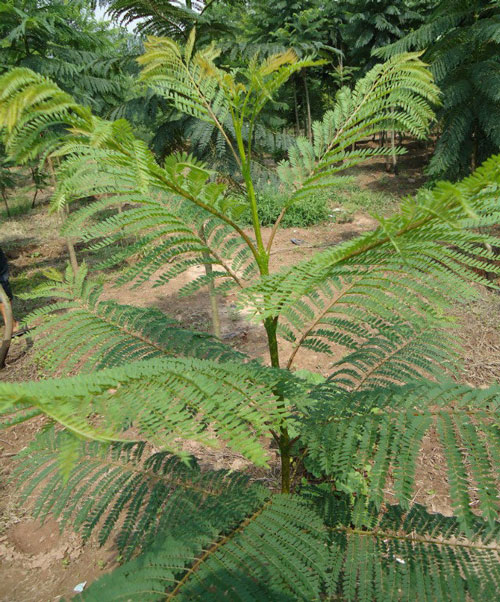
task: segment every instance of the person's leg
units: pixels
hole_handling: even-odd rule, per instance
[[[2,317],[3,324],[6,324],[7,317],[6,315],[6,311],[3,303],[0,302],[0,312],[2,316]],[[19,328],[19,323],[13,316],[13,333],[15,333]]]
[[[7,324],[6,323],[7,318],[5,309],[4,304],[0,302],[0,312],[2,316],[3,324]],[[13,316],[13,335],[19,328],[19,323]]]
[[[5,324],[6,324],[7,318],[5,309],[4,304],[0,302],[0,312],[2,316],[3,322]]]
[[[1,280],[0,283],[3,287],[11,303],[13,298],[12,291],[10,287],[10,284],[8,280]],[[3,323],[6,324],[7,317],[5,308],[3,303],[0,302],[0,312],[2,315]],[[19,328],[19,324],[13,315],[13,332],[16,332]]]

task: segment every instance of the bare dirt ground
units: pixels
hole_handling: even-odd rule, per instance
[[[67,530],[61,534],[55,521],[47,521],[43,526],[30,518],[28,510],[18,505],[15,485],[9,482],[14,455],[30,442],[44,424],[41,419],[0,432],[0,600],[7,602],[49,602],[71,597],[75,585],[85,581],[90,582],[117,565],[117,553],[112,543],[100,549],[94,539],[83,546],[79,536]],[[0,225],[0,240],[10,259],[14,286],[18,291],[26,290],[43,279],[41,273],[44,268],[55,266],[61,268],[66,260],[64,242],[57,237],[58,218],[48,214],[44,205],[33,212]],[[500,380],[500,330],[498,326],[500,314],[500,296],[484,292],[482,302],[457,308],[464,351],[463,381],[480,386]],[[155,289],[147,283],[136,289],[111,287],[111,281],[105,285],[106,294],[120,302],[143,307],[158,307],[190,328],[209,331],[210,319],[208,296],[202,293],[189,298],[178,298],[177,291],[184,283],[181,278]],[[340,224],[332,222],[305,229],[297,228],[284,229],[277,234],[272,261],[273,268],[291,264],[316,252],[321,246],[334,244],[373,228],[376,222],[364,212],[359,211],[352,216],[352,222]],[[424,442],[417,472],[414,500],[425,504],[430,510],[450,514],[451,510],[441,452],[435,439],[429,435]],[[221,311],[223,338],[230,344],[254,357],[267,357],[263,328],[246,323],[235,311],[234,298],[230,296],[224,302]],[[418,165],[408,161],[403,176],[386,176],[382,164],[371,165],[358,175],[362,187],[391,192],[400,196],[410,193],[423,182]],[[43,370],[32,362],[24,340],[18,340],[13,344],[7,369],[0,373],[0,380],[11,381],[44,378]],[[328,374],[333,358],[302,350],[297,361],[297,367]],[[223,450],[203,459],[214,468],[245,469],[246,463]],[[26,302],[16,299],[15,310],[20,317],[32,307]],[[292,238],[304,241],[299,247],[291,243]],[[273,469],[269,475],[270,482],[276,478],[277,471]],[[282,343],[281,352],[286,355],[286,343]]]

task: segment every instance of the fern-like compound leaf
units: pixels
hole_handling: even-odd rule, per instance
[[[110,266],[134,255],[136,260],[124,273],[119,283],[134,281],[138,284],[154,275],[159,285],[170,277],[171,269],[177,275],[192,267],[194,257],[199,265],[209,262],[218,268],[212,272],[224,291],[231,281],[237,287],[256,273],[250,240],[231,218],[242,210],[241,201],[226,194],[225,186],[209,180],[213,174],[194,157],[183,154],[168,156],[163,166],[159,165],[146,144],[134,137],[130,124],[123,119],[112,122],[94,117],[88,110],[78,105],[47,78],[26,69],[17,69],[2,78],[3,93],[0,99],[0,126],[5,128],[6,147],[10,155],[20,162],[39,155],[43,158],[49,153],[62,159],[57,175],[58,185],[53,198],[53,207],[60,208],[72,200],[92,197],[98,200],[76,213],[66,227],[68,236],[80,236],[85,226],[85,240],[94,243],[92,249],[99,249],[124,238],[128,244],[113,250],[104,266]],[[236,244],[239,268],[231,263]],[[102,220],[102,210],[108,210],[108,215]]]
[[[240,511],[239,520],[217,521],[218,530],[208,529],[202,520],[203,516],[186,516],[181,524],[172,526],[152,550],[125,565],[112,574],[99,580],[81,598],[89,601],[106,599],[121,600],[191,600],[195,599],[214,600],[228,599],[273,601],[278,600],[317,599],[320,595],[328,560],[327,531],[311,504],[297,496],[285,496],[277,495],[244,513]],[[221,508],[222,517],[226,514],[222,499]]]
[[[449,491],[456,517],[464,533],[471,534],[476,515],[471,510],[474,495],[474,505],[493,529],[499,517],[498,487],[500,456],[498,446],[498,424],[500,417],[500,390],[497,385],[487,389],[475,389],[441,379],[440,384],[421,382],[398,387],[393,385],[378,387],[372,384],[355,392],[340,388],[334,381],[328,381],[315,387],[311,395],[315,401],[301,429],[303,443],[308,449],[305,461],[308,470],[318,476],[329,476],[340,490],[345,490],[352,478],[359,478],[368,500],[380,508],[384,500],[384,491],[392,490],[402,507],[408,508],[415,494],[414,487],[416,466],[424,436],[435,432],[444,455],[447,470]]]
[[[249,484],[248,479],[237,473],[230,474],[226,471],[201,471],[193,457],[183,461],[165,452],[152,453],[144,443],[115,444],[108,446],[96,442],[84,443],[65,433],[55,434],[50,430],[42,435],[20,454],[14,477],[21,482],[21,501],[32,499],[34,516],[44,521],[49,515],[59,520],[61,528],[70,525],[87,539],[94,531],[98,531],[98,541],[102,546],[113,535],[120,552],[127,560],[140,549],[146,549],[152,546],[159,532],[182,521],[186,515],[202,511],[207,519],[245,502],[250,505],[263,500],[267,494],[263,487]],[[61,451],[70,440],[77,442],[76,458],[71,464],[69,474],[65,475],[61,472]]]
[[[269,436],[269,428],[276,428],[288,414],[287,405],[281,402],[283,377],[280,373],[255,364],[218,363],[212,360],[201,360],[190,358],[142,360],[119,368],[104,370],[88,375],[51,381],[0,384],[0,412],[5,413],[31,405],[58,422],[77,436],[104,441],[123,441],[137,438],[137,434],[158,447],[182,454],[182,440],[199,442],[205,445],[219,447],[223,443],[257,464],[266,464],[268,454],[259,438]]]
[[[416,505],[409,511],[397,506],[390,506],[380,514],[373,512],[366,517],[367,525],[358,527],[348,523],[354,519],[354,513],[349,507],[327,495],[322,499],[320,494],[319,499],[330,533],[331,540],[328,582],[329,600],[363,601],[368,602],[398,601],[413,597],[419,600],[429,599],[446,601],[450,599],[464,601],[495,595],[500,583],[500,570],[496,559],[499,550],[498,523],[493,534],[484,534],[484,524],[479,520],[475,521],[474,536],[469,538],[464,537],[455,518],[430,513],[422,506]]]
[[[418,53],[408,53],[398,55],[382,65],[376,65],[351,91],[347,86],[338,91],[334,109],[327,112],[322,120],[313,124],[313,142],[300,137],[289,151],[289,159],[279,166],[278,173],[283,183],[293,191],[289,203],[311,196],[317,188],[330,187],[341,181],[338,174],[350,167],[365,161],[372,156],[404,152],[400,149],[354,148],[355,143],[382,130],[391,129],[406,131],[417,137],[424,137],[434,116],[429,104],[438,102],[439,92]]]
[[[419,505],[408,512],[396,506],[389,506],[385,512],[365,514],[366,526],[355,527],[355,511],[345,498],[321,488],[306,491],[304,496],[276,496],[250,508],[231,524],[226,522],[223,529],[210,533],[198,516],[186,517],[181,526],[172,525],[156,547],[96,582],[81,597],[85,600],[222,600],[279,600],[316,599],[376,602],[397,601],[417,595],[422,599],[449,600],[452,592],[453,599],[464,601],[494,594],[499,585],[500,575],[496,559],[499,551],[498,530],[493,534],[484,534],[481,521],[476,521],[474,538],[464,538],[455,519],[429,513]]]
[[[500,244],[496,237],[480,231],[498,220],[498,187],[500,183],[499,157],[492,157],[470,177],[455,185],[440,183],[435,189],[404,202],[399,213],[388,219],[382,219],[379,229],[319,253],[313,257],[264,279],[240,293],[241,306],[254,307],[256,319],[280,316],[281,332],[294,346],[287,365],[292,365],[300,348],[308,346],[318,351],[326,350],[335,344],[343,345],[349,351],[360,351],[360,357],[352,356],[351,369],[358,374],[339,371],[339,378],[350,378],[354,382],[378,365],[388,368],[392,359],[393,369],[384,376],[400,382],[413,372],[428,376],[432,371],[432,364],[440,366],[451,341],[445,336],[423,341],[425,329],[440,331],[450,325],[449,315],[452,302],[478,295],[471,282],[492,286],[484,274],[485,270],[498,271],[491,261],[496,256],[490,249]],[[426,347],[426,353],[415,352],[419,343]],[[382,369],[376,373],[382,378]]]
[[[184,329],[175,321],[156,308],[139,308],[102,300],[102,286],[96,284],[86,278],[87,270],[86,265],[82,263],[76,276],[68,266],[65,276],[56,272],[47,273],[49,280],[24,296],[33,299],[50,299],[50,302],[26,317],[26,322],[38,325],[34,328],[35,352],[46,369],[52,372],[64,369],[66,373],[76,368],[87,372],[102,368],[124,365],[130,362],[170,356],[180,356],[223,361],[248,361],[244,355],[235,351],[212,336],[201,332],[195,332]],[[68,357],[67,350],[70,346],[73,351]]]

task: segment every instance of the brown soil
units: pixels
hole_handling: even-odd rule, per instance
[[[15,486],[9,482],[13,456],[30,442],[43,425],[43,418],[0,432],[0,600],[11,602],[45,602],[71,597],[74,586],[85,581],[90,582],[117,565],[117,553],[112,543],[100,549],[93,539],[83,547],[80,537],[67,530],[61,535],[56,522],[48,519],[43,526],[31,519],[27,510],[18,506]],[[498,318],[500,314],[500,297],[485,293],[483,301],[472,306],[458,309],[466,351],[463,381],[482,386],[500,378]],[[53,237],[58,222],[54,216],[47,216],[44,207],[29,216],[0,226],[0,238],[11,259],[13,274],[30,274],[49,266],[61,267],[65,260],[64,242]],[[197,276],[195,272],[157,288],[145,283],[136,289],[105,287],[106,294],[122,303],[158,307],[190,328],[210,330],[210,315],[207,295],[201,293],[181,300],[176,293],[188,277]],[[285,229],[277,234],[272,259],[273,268],[293,264],[317,251],[318,247],[334,244],[373,228],[375,221],[359,212],[348,224],[328,224],[306,229]],[[425,504],[430,510],[450,514],[451,510],[441,452],[435,438],[430,434],[425,438],[418,466],[414,500]],[[228,296],[221,309],[222,335],[227,342],[255,357],[266,357],[265,335],[261,327],[248,324],[235,310],[234,297]],[[24,340],[16,340],[12,347],[8,368],[0,373],[0,380],[36,380],[44,376],[32,362]],[[213,468],[245,469],[249,464],[224,449],[201,458]],[[327,357],[304,350],[297,358],[297,367],[327,374],[334,357]],[[381,169],[364,171],[363,185],[375,186]],[[25,303],[17,300],[15,309],[20,316],[26,309]],[[266,476],[272,484],[279,472],[274,467]],[[414,182],[406,182],[403,187],[420,185],[418,172]],[[304,241],[299,247],[291,243],[292,238]],[[385,176],[395,188],[397,178]],[[287,345],[283,342],[280,352],[286,356]],[[191,451],[200,456],[200,449],[194,446]]]

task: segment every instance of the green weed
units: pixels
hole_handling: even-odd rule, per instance
[[[380,192],[362,188],[356,183],[352,183],[342,188],[334,189],[331,193],[331,200],[334,205],[342,207],[344,211],[352,213],[358,211],[362,211],[368,213],[375,213],[385,215],[390,214],[396,210],[400,200],[390,193],[386,192]]]
[[[329,193],[325,191],[320,191],[306,199],[296,202],[288,208],[282,221],[282,227],[307,227],[324,221],[329,219],[329,212],[330,206]],[[263,226],[272,226],[278,218],[289,197],[286,193],[270,186],[266,186],[257,191],[257,198],[260,221]],[[251,218],[250,211],[248,208],[242,215],[240,219],[242,224],[247,225],[251,225]]]

